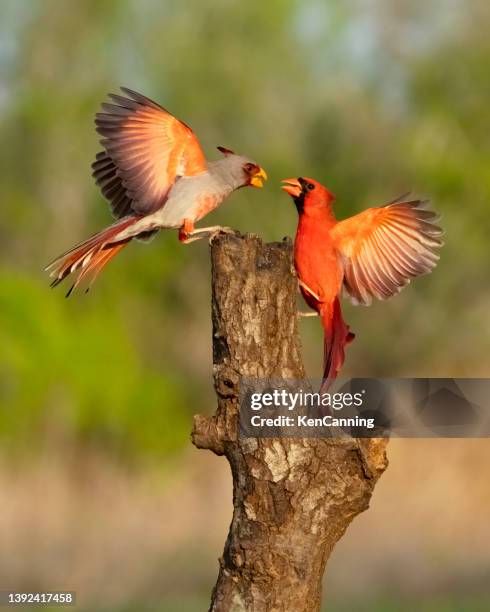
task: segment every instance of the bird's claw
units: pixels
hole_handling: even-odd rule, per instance
[[[297,317],[299,318],[314,317],[318,316],[318,312],[312,311],[307,312],[299,311],[297,313]]]
[[[229,227],[223,226],[225,227],[220,227],[215,229],[211,234],[209,238],[209,244],[213,244],[213,241],[220,235],[226,234],[231,235],[232,235],[236,234],[235,230]]]

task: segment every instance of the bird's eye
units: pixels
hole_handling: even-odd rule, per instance
[[[254,170],[255,166],[255,165],[251,163],[247,163],[244,167],[244,168],[247,173],[251,173]]]
[[[306,185],[306,189],[309,191],[311,191],[315,189],[315,185],[312,183],[307,183]]]

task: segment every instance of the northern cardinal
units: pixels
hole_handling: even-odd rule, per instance
[[[217,226],[195,229],[194,224],[219,205],[236,189],[246,186],[262,187],[262,182],[267,179],[266,172],[252,160],[223,147],[217,147],[224,157],[217,161],[207,162],[197,138],[191,129],[155,102],[138,93],[126,88],[121,88],[125,96],[109,94],[113,103],[102,103],[103,112],[96,114],[95,122],[97,131],[103,138],[100,142],[104,150],[98,153],[92,167],[95,181],[110,204],[114,216],[119,220],[62,255],[47,266],[55,286],[71,273],[78,270],[78,276],[67,295],[84,279],[92,283],[105,265],[133,238],[147,240],[161,228],[179,229],[179,240],[186,243],[227,229]]]
[[[343,320],[339,298],[342,287],[355,304],[369,305],[373,297],[384,300],[397,293],[415,277],[431,272],[440,257],[433,251],[442,245],[442,229],[435,224],[436,214],[426,208],[427,202],[403,196],[381,207],[371,208],[343,221],[337,221],[332,209],[334,197],[326,187],[311,178],[285,179],[282,188],[293,198],[299,217],[294,247],[294,258],[301,293],[309,306],[320,315],[324,333],[324,369],[322,389],[328,388],[344,364],[344,347],[356,337]]]

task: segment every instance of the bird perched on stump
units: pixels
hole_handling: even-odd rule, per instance
[[[311,178],[285,179],[282,189],[293,198],[299,217],[294,247],[294,258],[301,293],[309,306],[320,316],[324,332],[324,369],[322,389],[327,389],[336,377],[344,362],[344,347],[356,337],[343,320],[339,298],[343,288],[355,304],[369,305],[373,298],[386,299],[397,293],[415,277],[428,273],[434,268],[439,258],[435,250],[442,245],[442,230],[436,223],[437,215],[427,208],[427,202],[403,196],[381,207],[370,208],[346,220],[337,221],[332,208],[334,197],[327,188]]]
[[[236,189],[246,186],[260,187],[267,178],[266,172],[252,160],[223,147],[217,147],[224,156],[219,161],[207,162],[195,133],[190,128],[152,100],[127,88],[120,88],[125,96],[110,94],[112,102],[102,104],[102,111],[95,116],[96,131],[103,137],[100,143],[103,148],[92,165],[93,175],[104,196],[109,200],[112,211],[118,221],[60,256],[47,266],[55,286],[71,273],[78,272],[78,277],[66,296],[84,280],[92,283],[105,265],[134,238],[147,240],[160,229],[179,229],[179,240],[185,243],[228,230],[217,226],[196,229],[194,224],[219,205]]]

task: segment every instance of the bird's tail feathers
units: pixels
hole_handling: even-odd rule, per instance
[[[132,240],[132,235],[126,231],[142,218],[139,216],[129,216],[120,220],[64,253],[49,264],[46,268],[53,280],[50,286],[55,287],[65,279],[71,273],[79,271],[78,276],[66,295],[67,298],[71,293],[84,279],[88,281],[87,291],[101,271],[118,252]]]
[[[355,339],[355,334],[350,331],[350,327],[343,320],[339,298],[336,298],[332,305],[323,305],[320,309],[320,314],[324,331],[324,371],[321,392],[326,392],[337,376],[344,362],[345,357],[344,348]]]

